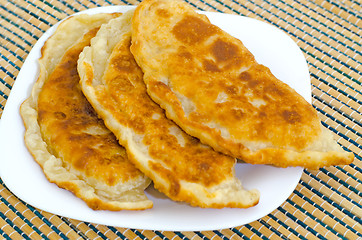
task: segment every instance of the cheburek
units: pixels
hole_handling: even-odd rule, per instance
[[[134,60],[129,48],[131,43],[131,19],[133,12],[131,11],[101,27],[96,37],[92,39],[91,46],[85,48],[79,58],[78,67],[83,92],[98,114],[103,118],[106,125],[117,137],[122,145],[126,148],[128,156],[139,169],[152,179],[155,187],[173,200],[187,202],[193,206],[219,208],[228,207],[246,208],[256,205],[259,199],[259,193],[255,190],[248,191],[243,188],[239,180],[234,176],[234,169],[235,159],[217,152],[202,144],[196,139],[186,134],[170,120],[166,118],[162,109],[148,97],[143,80],[143,73]]]
[[[115,136],[106,128],[82,93],[79,84],[79,76],[77,72],[77,62],[80,52],[90,43],[90,39],[97,33],[100,25],[107,22],[111,19],[119,16],[121,14],[102,14],[90,15],[82,14],[67,19],[60,24],[53,35],[46,42],[42,49],[42,56],[39,61],[40,75],[33,88],[31,95],[21,106],[20,111],[26,127],[25,138],[26,145],[38,164],[40,165],[49,181],[55,183],[60,187],[69,190],[86,202],[89,207],[96,210],[111,210],[116,211],[124,209],[134,210],[151,208],[153,204],[146,196],[143,191],[151,181],[144,175],[129,161],[124,148],[119,145]]]
[[[136,61],[143,71],[148,93],[155,102],[165,109],[167,116],[178,124],[183,130],[219,151],[253,164],[270,164],[281,167],[296,166],[315,168],[331,165],[348,164],[353,161],[353,153],[345,152],[333,139],[332,134],[323,127],[313,107],[291,88],[276,78],[267,67],[257,63],[254,57],[241,42],[211,23],[206,16],[195,12],[187,3],[179,0],[144,0],[136,9],[132,23],[132,42],[131,51],[135,57]]]

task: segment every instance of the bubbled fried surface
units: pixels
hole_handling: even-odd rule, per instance
[[[224,180],[227,176],[231,176],[235,160],[218,153],[203,145],[196,139],[186,134],[180,129],[170,120],[165,117],[164,112],[156,103],[151,100],[146,91],[145,85],[142,80],[143,75],[142,72],[135,62],[129,49],[130,43],[130,38],[124,38],[114,50],[106,73],[104,79],[108,89],[107,93],[112,97],[112,100],[117,102],[117,106],[121,109],[125,116],[117,119],[121,124],[127,126],[133,130],[135,134],[142,136],[142,144],[148,147],[148,153],[150,157],[159,160],[162,164],[155,164],[154,169],[158,165],[166,165],[169,172],[175,172],[175,176],[178,180],[197,182],[208,187],[218,184]],[[107,103],[110,98],[105,95],[99,95],[98,101]],[[113,112],[117,117],[117,110]]]
[[[241,41],[231,36],[210,22],[206,16],[197,13],[189,6],[181,1],[144,0],[136,10],[132,27],[132,43],[131,50],[137,62],[145,74],[144,79],[148,92],[154,101],[164,108],[167,115],[189,134],[199,138],[217,150],[252,163],[265,163],[280,166],[302,166],[314,168],[332,164],[341,164],[350,162],[354,159],[350,153],[342,157],[338,156],[343,152],[333,140],[331,134],[323,130],[319,119],[313,107],[291,88],[276,78],[267,67],[257,63],[253,56]],[[286,152],[302,153],[307,151],[324,152],[315,159],[300,155],[302,161],[288,158]],[[323,153],[328,151],[339,152],[330,154],[330,158]]]

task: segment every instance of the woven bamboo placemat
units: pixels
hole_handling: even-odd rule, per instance
[[[305,170],[298,185],[289,198],[273,212],[257,221],[235,228],[196,232],[174,232],[119,228],[83,222],[51,214],[33,207],[14,196],[0,179],[0,238],[9,239],[227,239],[253,238],[258,239],[362,239],[362,163],[362,64],[362,6],[360,0],[283,0],[279,1],[271,0],[240,1],[234,0],[188,0],[187,2],[199,10],[223,12],[251,17],[272,24],[287,33],[298,44],[308,62],[312,85],[312,102],[322,120],[323,125],[331,130],[340,144],[355,154],[355,161],[350,165],[324,168],[317,171]],[[33,45],[46,30],[60,20],[73,13],[90,8],[113,5],[136,5],[140,1],[128,0],[116,1],[112,0],[88,1],[74,0],[0,0],[0,117],[4,109],[8,97],[18,74]]]

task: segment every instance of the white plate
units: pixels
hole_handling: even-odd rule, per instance
[[[47,181],[42,171],[27,150],[23,142],[24,127],[19,112],[19,105],[29,96],[33,83],[37,79],[38,71],[37,60],[40,56],[40,50],[44,42],[55,30],[55,26],[47,31],[34,46],[26,59],[14,85],[2,116],[0,128],[0,176],[8,188],[18,197],[33,206],[51,213],[71,218],[89,222],[121,227],[141,229],[178,231],[211,230],[228,228],[246,224],[259,219],[273,211],[287,199],[298,183],[302,173],[302,168],[290,168],[284,169],[262,165],[236,164],[236,174],[247,189],[257,188],[261,194],[260,202],[257,206],[247,209],[204,209],[191,207],[186,204],[173,202],[156,191],[152,187],[147,190],[147,194],[154,203],[153,209],[142,211],[122,211],[118,212],[102,211],[94,211],[87,207],[85,203],[66,190],[61,189]],[[307,64],[301,51],[291,38],[278,29],[268,24],[246,17],[216,13],[205,13],[212,22],[243,41],[259,62],[269,67],[277,77],[288,84],[310,102],[311,97],[310,80]],[[112,6],[83,11],[88,13],[125,11],[131,8],[128,6]]]

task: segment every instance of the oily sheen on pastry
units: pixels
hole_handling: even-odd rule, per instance
[[[92,39],[90,47],[86,47],[80,56],[78,66],[83,92],[98,114],[103,118],[106,125],[117,137],[122,145],[126,148],[130,160],[143,172],[152,179],[155,187],[173,200],[186,202],[194,206],[215,208],[230,207],[244,208],[256,205],[259,199],[259,193],[255,190],[248,191],[243,188],[240,182],[234,175],[234,169],[235,159],[217,152],[211,148],[202,144],[196,139],[188,135],[164,115],[164,111],[147,96],[146,88],[142,79],[143,73],[134,60],[129,48],[131,43],[131,19],[133,12],[131,11],[101,27],[96,37]]]
[[[231,36],[210,22],[206,16],[195,12],[188,4],[180,0],[144,0],[136,9],[132,22],[132,44],[131,49],[136,61],[144,73],[144,79],[149,96],[166,111],[166,115],[180,126],[183,130],[219,151],[253,164],[270,164],[281,167],[296,166],[315,168],[332,165],[352,163],[354,157],[352,153],[346,152],[334,141],[331,133],[322,127],[316,112],[310,104],[286,84],[276,78],[267,67],[257,63],[254,57],[241,41]]]
[[[101,24],[106,23],[111,19],[119,16],[121,14],[103,14],[89,15],[83,14],[69,18],[61,23],[55,32],[45,43],[42,49],[42,56],[39,61],[40,75],[33,88],[30,96],[21,106],[20,111],[26,127],[25,138],[26,145],[36,161],[40,165],[49,181],[72,192],[78,197],[85,201],[90,208],[97,210],[147,209],[151,208],[153,204],[144,194],[144,190],[151,181],[137,169],[128,159],[125,149],[119,145],[115,136],[106,128],[82,93],[79,84],[79,76],[77,72],[77,62],[80,52],[90,43],[90,39],[95,36]]]

